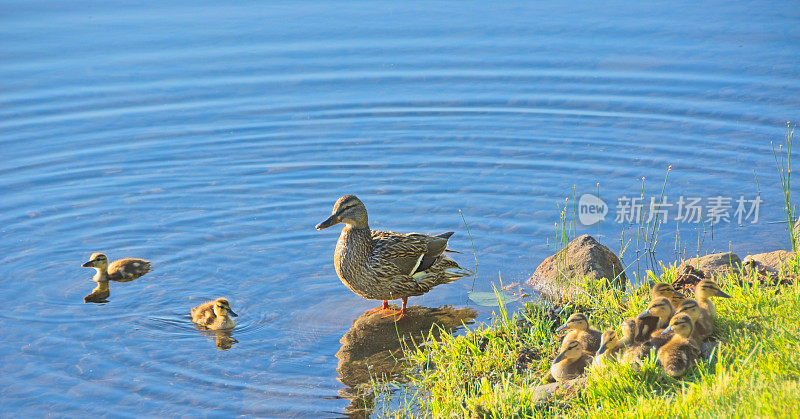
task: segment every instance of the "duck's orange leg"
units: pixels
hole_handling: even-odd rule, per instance
[[[389,313],[381,317],[384,318],[392,316],[397,316],[394,320],[395,322],[400,320],[400,319],[404,318],[405,315],[407,302],[408,298],[404,297],[403,299],[402,297],[402,306],[401,310],[389,310],[388,309]]]
[[[367,310],[365,313],[366,314],[370,314],[383,310],[388,310],[389,308],[388,302],[387,300],[383,300],[382,306],[380,306],[376,308]]]

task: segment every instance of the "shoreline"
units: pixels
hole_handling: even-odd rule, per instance
[[[401,381],[407,382],[400,390],[373,381],[373,389],[379,400],[386,400],[385,405],[375,404],[381,415],[396,416],[538,417],[545,416],[694,416],[800,416],[800,336],[800,322],[795,311],[800,307],[800,255],[789,251],[776,251],[739,257],[732,253],[714,254],[671,263],[659,276],[648,271],[648,277],[634,288],[629,282],[627,288],[603,276],[584,275],[561,284],[559,291],[546,296],[541,303],[525,302],[518,312],[509,314],[503,304],[496,310],[489,323],[469,326],[459,337],[445,334],[420,346],[405,348],[404,355],[411,367]],[[732,298],[717,302],[718,316],[712,336],[704,342],[704,357],[690,368],[686,376],[676,379],[665,374],[653,355],[637,370],[621,363],[590,369],[582,378],[564,383],[547,384],[543,381],[561,342],[553,330],[575,312],[583,312],[600,331],[616,327],[622,319],[633,317],[645,307],[650,297],[650,285],[657,282],[682,283],[697,272],[714,279]],[[558,262],[558,254],[580,255],[568,246],[577,241],[591,242],[579,236],[541,264],[537,271],[576,272],[582,269],[570,260]],[[545,277],[534,273],[530,279]],[[559,268],[546,267],[548,261]]]

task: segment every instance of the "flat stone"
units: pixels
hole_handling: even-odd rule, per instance
[[[753,261],[766,271],[771,273],[778,272],[788,264],[788,260],[794,257],[794,252],[782,250],[777,250],[777,251],[748,255],[743,260],[743,265],[748,266],[752,260]]]
[[[678,272],[683,272],[686,265],[690,265],[698,269],[704,273],[706,278],[711,278],[722,275],[731,270],[738,270],[741,265],[741,260],[738,255],[731,252],[724,252],[706,255],[698,258],[692,258],[684,260],[678,267]]]
[[[587,379],[586,375],[574,379],[562,382],[551,383],[537,386],[533,391],[533,400],[534,402],[547,400],[553,397],[557,392],[573,392],[585,386]]]
[[[569,299],[580,291],[573,283],[585,277],[595,280],[607,278],[614,284],[624,290],[628,281],[621,262],[617,256],[607,247],[599,243],[592,237],[588,235],[582,235],[571,241],[566,248],[547,258],[539,265],[531,277],[526,282],[525,284],[545,297],[554,300]]]

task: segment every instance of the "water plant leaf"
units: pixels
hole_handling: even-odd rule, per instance
[[[504,305],[515,301],[519,300],[519,296],[500,291],[494,292],[486,292],[472,291],[468,293],[469,299],[475,303],[482,306],[492,307],[499,306],[501,300]]]

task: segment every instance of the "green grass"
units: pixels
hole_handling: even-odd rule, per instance
[[[405,354],[411,366],[406,378],[409,384],[391,397],[391,406],[378,407],[382,414],[390,416],[449,417],[533,417],[556,416],[594,417],[695,417],[800,417],[800,286],[796,284],[779,288],[744,285],[754,280],[741,273],[734,273],[717,280],[732,299],[716,299],[718,317],[714,337],[721,342],[710,361],[701,361],[682,379],[674,379],[664,374],[655,359],[647,360],[638,371],[620,363],[590,370],[586,388],[543,402],[535,402],[534,389],[541,383],[557,350],[558,338],[551,333],[553,324],[559,324],[574,311],[586,312],[595,327],[602,329],[615,327],[625,318],[634,316],[644,308],[649,296],[648,285],[623,293],[596,281],[585,281],[586,296],[582,294],[556,314],[546,306],[528,304],[518,313],[508,314],[502,306],[489,324],[477,326],[460,336],[443,335],[440,342],[432,340],[424,347],[407,349]],[[650,274],[651,280],[672,281],[675,268],[666,267],[660,277]],[[794,260],[785,275],[800,275],[800,261]],[[526,368],[517,360],[520,353],[526,354],[531,363]]]

